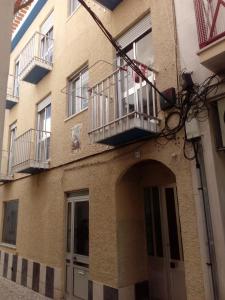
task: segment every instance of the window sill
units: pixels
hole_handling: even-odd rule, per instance
[[[72,18],[74,14],[78,11],[81,6],[81,4],[79,4],[77,8],[69,15],[67,16],[66,23]]]
[[[79,112],[74,114],[70,116],[65,119],[64,118],[64,122],[66,122],[70,120],[79,115],[88,110],[88,107],[85,108]]]
[[[15,250],[16,250],[16,245],[8,244],[9,243],[0,242],[0,246],[2,247],[9,248]]]

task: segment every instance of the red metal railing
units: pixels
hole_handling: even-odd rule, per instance
[[[194,0],[195,11],[198,31],[199,44],[200,48],[202,48],[219,39],[225,36],[225,0]]]

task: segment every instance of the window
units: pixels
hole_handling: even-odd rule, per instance
[[[15,97],[19,97],[19,60],[17,60],[15,66],[14,84],[13,89],[13,96]]]
[[[147,15],[139,22],[129,30],[121,37],[118,40],[118,42],[121,47],[126,54],[132,59],[134,59],[147,66],[151,66],[153,64],[154,60],[153,46],[152,39],[152,32],[151,19],[150,15]],[[124,64],[123,63],[123,62],[119,60],[118,61],[118,65]]]
[[[68,96],[69,94],[68,101],[68,115],[70,116],[74,114],[78,113],[83,110],[88,106],[88,72],[87,67],[80,72],[80,73],[76,74],[73,78],[69,80],[68,87]]]
[[[70,15],[78,8],[80,4],[78,0],[68,0],[69,2],[69,15]]]
[[[6,202],[3,203],[4,207],[3,206],[4,211],[3,228],[2,238],[2,242],[14,245],[16,244],[17,225],[18,209],[18,200],[14,200]]]
[[[41,58],[45,61],[51,63],[52,63],[53,59],[53,14],[52,12],[42,25],[41,28]]]
[[[38,131],[37,144],[37,160],[41,162],[44,162],[50,158],[50,142],[51,122],[51,100],[50,96],[49,96],[41,102],[38,106],[38,120],[37,127]]]

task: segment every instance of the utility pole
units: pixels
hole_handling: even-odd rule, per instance
[[[11,41],[12,28],[12,24],[14,9],[14,0],[1,0],[0,19],[0,29],[1,27],[0,34],[0,155],[2,156],[3,135],[4,131],[5,108],[6,104],[7,83],[8,79],[9,67],[10,49]],[[1,158],[0,160],[0,171],[1,169]]]

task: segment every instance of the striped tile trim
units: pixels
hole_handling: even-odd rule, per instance
[[[141,300],[150,300],[149,291],[149,282],[147,281],[139,282],[133,285],[117,289],[112,287],[107,286],[103,284],[93,281],[89,281],[89,296],[88,300]]]
[[[43,295],[53,299],[62,299],[63,294],[62,290],[61,269],[45,265],[38,262],[35,262],[11,253],[0,251],[0,276],[2,276],[17,283],[18,284],[31,289]]]

